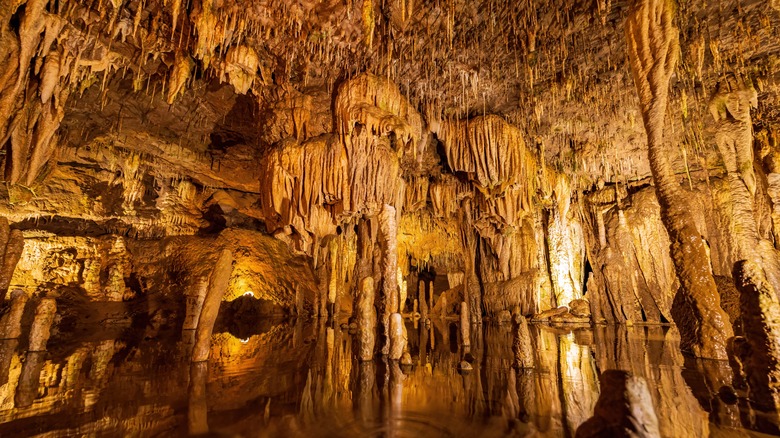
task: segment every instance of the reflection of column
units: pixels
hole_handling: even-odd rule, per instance
[[[562,407],[560,401],[558,371],[558,342],[556,333],[543,327],[535,326],[538,334],[536,345],[538,356],[535,391],[535,415],[533,420],[539,431],[551,436],[563,436],[564,434],[559,420],[562,416]]]
[[[229,250],[225,249],[221,253],[213,270],[210,276],[208,287],[195,334],[195,342],[192,357],[193,362],[204,361],[208,359],[211,345],[211,338],[214,324],[218,315],[220,304],[227,289],[232,271],[233,256]]]
[[[373,394],[376,377],[375,372],[375,364],[373,361],[359,362],[359,375],[356,383],[354,404],[357,411],[359,420],[365,424],[373,421]]]
[[[389,387],[390,411],[388,429],[389,433],[388,436],[393,437],[397,435],[397,427],[400,422],[403,403],[403,383],[406,378],[397,362],[393,361],[388,364],[390,368],[390,382]]]
[[[428,332],[429,328],[422,324],[419,329],[419,359],[418,363],[420,366],[424,366],[427,364]]]
[[[561,375],[561,386],[568,430],[575,431],[579,425],[588,419],[593,411],[599,391],[594,366],[589,347],[579,345],[575,342],[574,333],[559,336],[560,348],[559,356]]]
[[[16,408],[26,408],[32,405],[38,393],[40,381],[40,376],[45,360],[46,351],[29,351],[26,356],[26,360],[23,364],[14,400]]]
[[[654,383],[649,389],[656,411],[663,414],[658,417],[661,436],[709,436],[709,425],[708,416],[695,397],[682,375],[683,357],[679,348],[679,333],[676,328],[649,327],[646,334],[636,327],[612,326],[595,326],[595,345],[604,346],[595,350],[599,370],[616,369],[629,371],[633,374]],[[652,363],[645,358],[655,358]]]
[[[187,421],[188,419],[188,431],[190,435],[200,435],[209,433],[209,428],[207,418],[207,409],[206,386],[208,374],[208,362],[204,361],[195,362],[190,365],[190,379],[188,392],[189,403]]]
[[[425,288],[425,284],[424,280],[419,280],[418,285],[418,298],[420,314],[422,319],[425,320],[428,316],[428,305],[426,299]]]
[[[28,300],[28,296],[21,290],[14,290],[11,294],[11,303],[10,308],[7,313],[3,314],[0,318],[0,339],[17,339],[21,334],[21,319],[23,315],[26,304]]]

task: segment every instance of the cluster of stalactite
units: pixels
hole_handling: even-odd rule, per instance
[[[333,126],[336,132],[302,140],[293,138],[279,142],[262,161],[261,202],[267,229],[313,259],[320,285],[316,313],[322,315],[354,314],[359,321],[382,321],[388,337],[392,337],[393,315],[406,312],[444,315],[460,313],[468,324],[481,321],[483,314],[494,317],[517,308],[524,316],[571,303],[583,295],[584,253],[579,201],[572,202],[572,187],[566,176],[547,167],[539,153],[526,145],[520,130],[496,115],[463,120],[442,120],[427,124],[391,81],[364,73],[339,85],[334,98]],[[380,319],[366,313],[366,295],[370,295],[382,312]],[[447,275],[447,286],[435,291],[435,275]]]

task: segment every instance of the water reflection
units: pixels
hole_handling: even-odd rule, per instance
[[[578,426],[591,416],[599,393],[598,374],[605,369],[625,369],[647,380],[663,436],[707,436],[712,430],[731,434],[762,426],[745,404],[722,395],[732,380],[728,363],[684,358],[679,352],[679,338],[675,328],[602,326],[591,329],[569,329],[535,325],[530,327],[535,355],[535,369],[514,369],[512,325],[472,326],[470,354],[463,352],[457,321],[433,320],[430,325],[408,322],[409,351],[414,363],[406,368],[389,360],[358,361],[356,338],[340,327],[296,322],[265,324],[262,332],[241,339],[228,333],[214,333],[209,362],[189,363],[190,343],[179,334],[149,339],[102,339],[68,343],[69,347],[29,353],[15,340],[0,340],[0,436],[144,435],[155,436],[217,435],[259,437],[546,436],[573,436]],[[472,363],[471,372],[461,372],[459,366],[464,357]]]

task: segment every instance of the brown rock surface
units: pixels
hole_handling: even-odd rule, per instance
[[[575,436],[579,438],[594,437],[661,437],[657,416],[645,379],[620,370],[605,370],[600,377],[601,394],[595,408],[594,416],[579,427]]]
[[[759,410],[773,412],[780,412],[780,302],[758,266],[750,261],[742,261],[735,265],[734,276],[741,294],[740,302],[741,316],[748,348],[742,360],[749,390],[751,403]]]

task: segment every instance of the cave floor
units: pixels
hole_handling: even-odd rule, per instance
[[[288,320],[264,325],[261,331],[243,339],[227,332],[215,333],[209,363],[189,364],[190,333],[130,335],[99,330],[46,353],[26,353],[17,341],[0,341],[0,358],[11,363],[0,379],[0,436],[248,436],[396,437],[447,436],[572,436],[579,425],[592,415],[599,392],[598,373],[609,368],[626,369],[647,380],[663,436],[728,436],[763,436],[762,417],[749,408],[742,392],[731,390],[731,368],[724,362],[698,360],[680,355],[676,328],[660,326],[602,326],[578,328],[531,325],[536,367],[528,370],[513,369],[512,326],[487,323],[473,332],[471,352],[462,352],[456,322],[433,319],[429,327],[406,321],[412,366],[401,366],[381,360],[360,363],[353,358],[353,338],[348,329]],[[459,369],[465,357],[473,369],[466,373]]]

